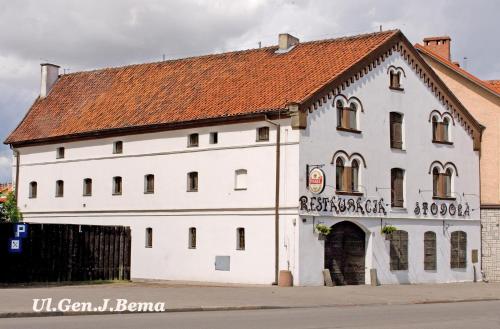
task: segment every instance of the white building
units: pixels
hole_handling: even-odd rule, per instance
[[[323,268],[329,268],[336,284],[368,284],[375,269],[380,283],[472,281],[480,266],[477,253],[480,249],[479,194],[479,149],[482,128],[420,57],[400,31],[389,31],[337,39],[301,43],[291,35],[280,35],[279,46],[245,51],[62,75],[58,77],[58,66],[42,64],[42,92],[24,119],[6,141],[15,151],[14,169],[19,205],[27,222],[131,226],[132,234],[131,278],[272,284],[277,280],[279,270],[290,270],[295,285],[323,285]],[[325,240],[320,240],[315,226],[322,223],[333,229]],[[380,233],[392,227],[398,230],[390,235]]]

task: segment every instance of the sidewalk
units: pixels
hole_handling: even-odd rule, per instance
[[[50,313],[33,313],[33,298],[52,298],[55,303],[64,298],[68,298],[78,302],[91,302],[96,305],[101,305],[104,298],[113,300],[118,298],[136,302],[165,302],[167,312],[218,310],[284,308],[335,306],[405,304],[412,304],[491,300],[500,300],[500,283],[464,283],[409,285],[390,285],[375,287],[368,286],[310,287],[281,288],[273,286],[258,286],[224,285],[215,286],[169,282],[135,282],[131,283],[120,283],[73,286],[27,288],[0,288],[0,317],[16,317],[62,315],[70,315],[71,313],[54,312]],[[87,314],[105,314],[91,312]]]

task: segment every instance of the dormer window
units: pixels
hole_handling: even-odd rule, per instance
[[[344,106],[344,103],[340,100],[336,101],[337,115],[337,129],[342,130],[355,132],[359,132],[357,125],[357,117],[358,105],[353,102],[348,105],[350,106]]]

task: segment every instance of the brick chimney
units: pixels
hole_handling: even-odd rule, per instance
[[[279,41],[278,45],[279,47],[277,52],[280,53],[286,52],[290,50],[294,46],[298,44],[299,44],[299,39],[289,34],[285,33],[283,34],[279,34]]]
[[[59,70],[60,66],[48,63],[42,63],[41,66],[41,81],[40,98],[44,98],[47,96],[55,82],[56,82],[59,76]]]
[[[424,47],[435,53],[440,56],[445,58],[450,61],[451,61],[451,57],[450,48],[451,38],[448,36],[443,36],[439,37],[431,37],[425,38],[423,39]]]

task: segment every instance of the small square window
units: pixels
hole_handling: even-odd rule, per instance
[[[58,149],[57,147],[56,158],[59,159],[63,159],[65,156],[65,148],[63,147],[59,147]]]
[[[113,153],[116,154],[122,154],[123,152],[123,142],[121,141],[115,141],[113,145]]]
[[[210,144],[218,144],[218,132],[211,132],[210,135]]]
[[[188,138],[188,147],[197,147],[199,144],[199,134],[195,133],[194,134],[190,134]]]
[[[257,129],[257,141],[269,141],[269,127],[261,127]]]

